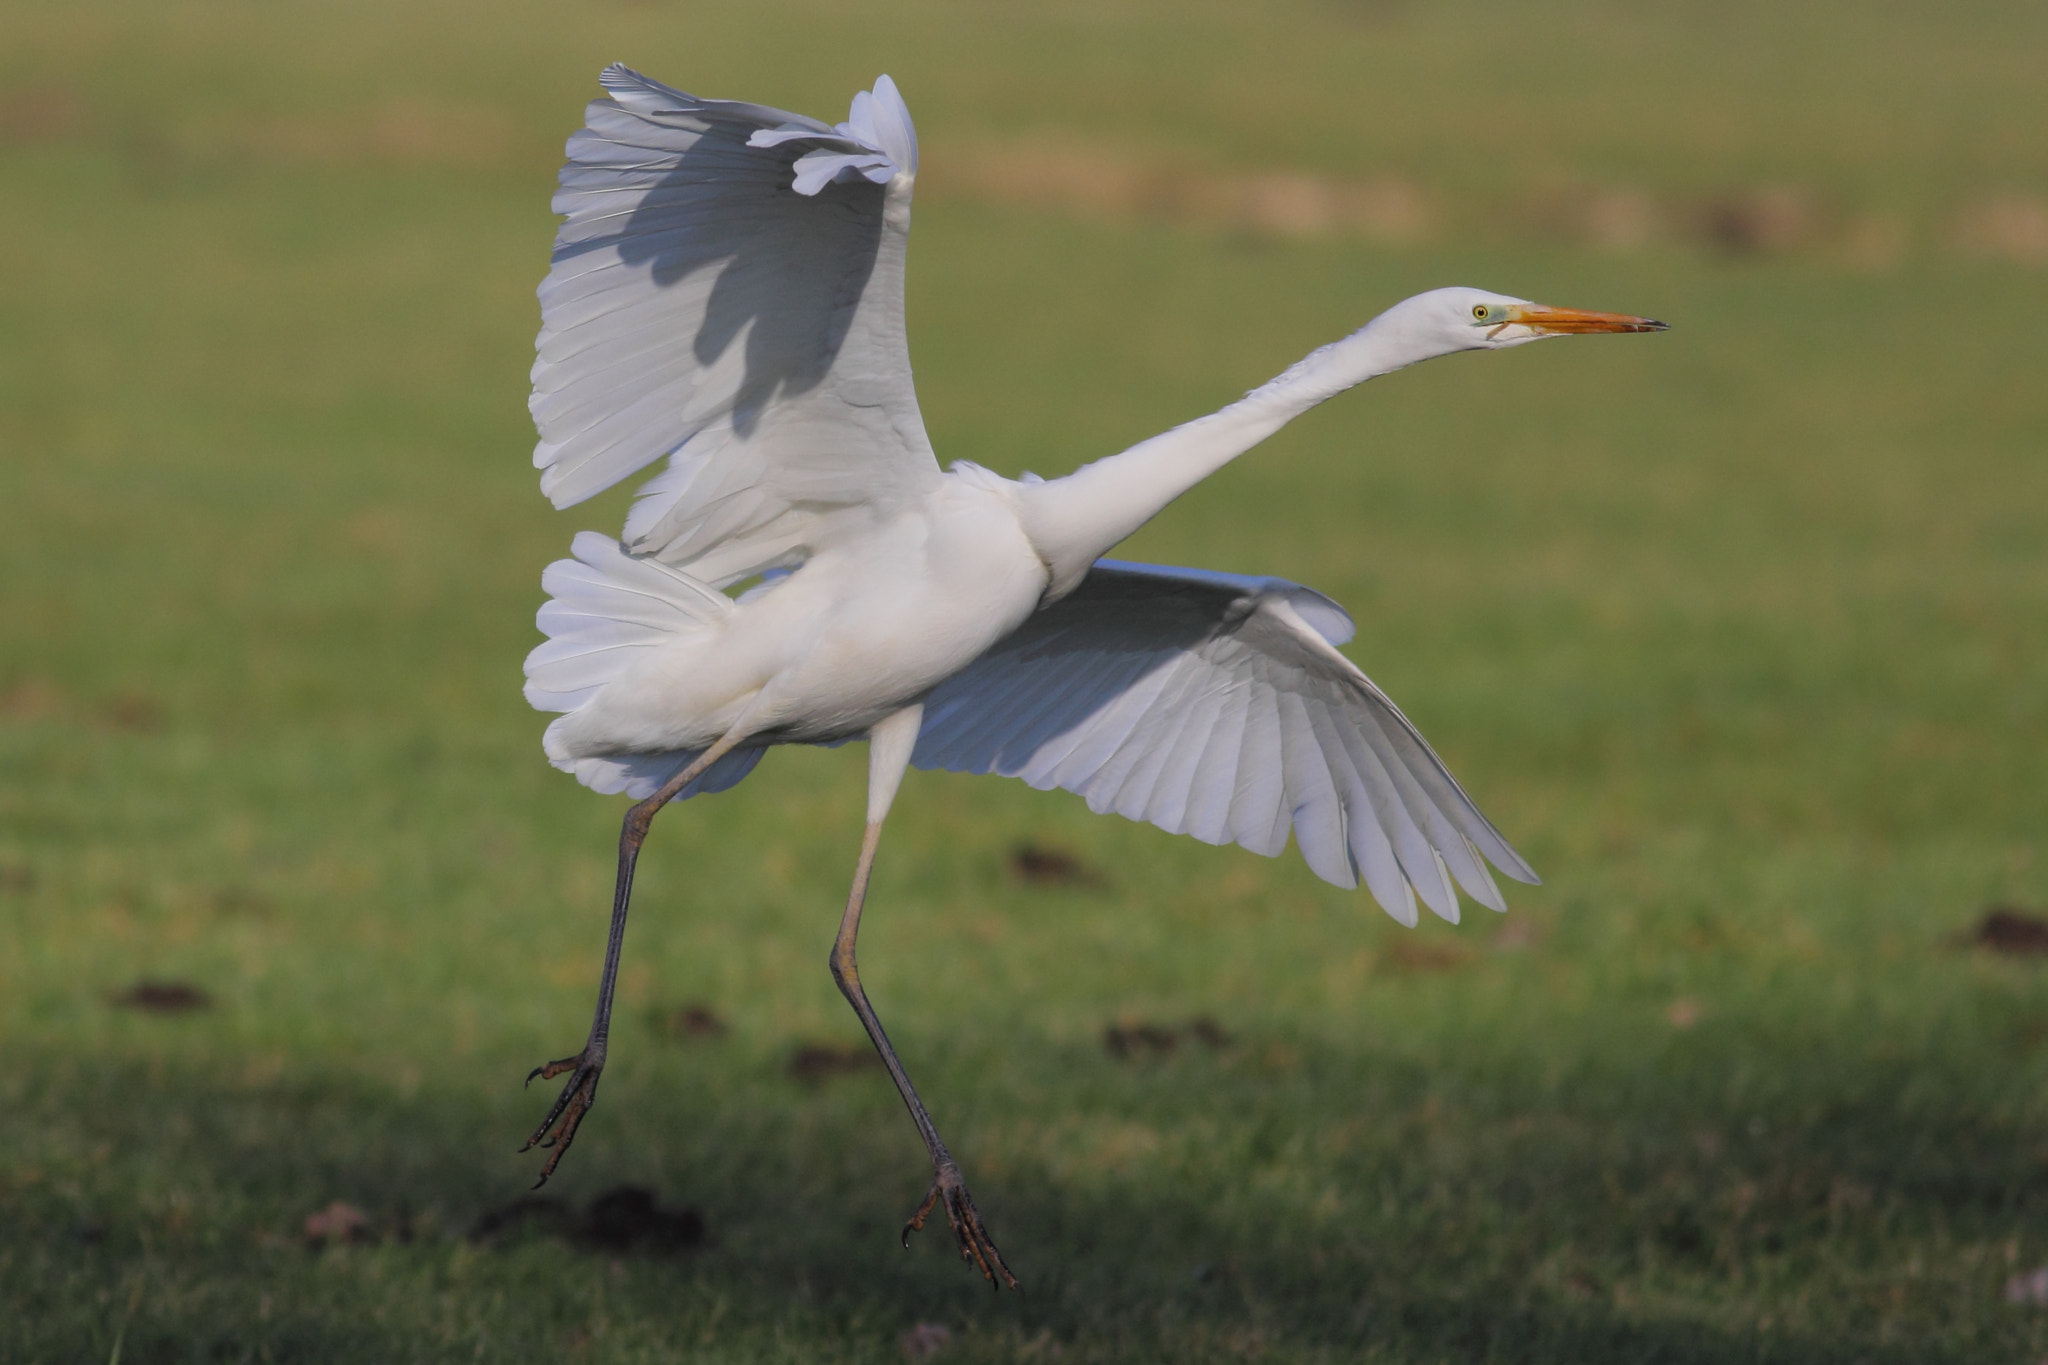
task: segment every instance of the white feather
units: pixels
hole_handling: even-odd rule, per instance
[[[1364,882],[1390,915],[1412,924],[1419,899],[1448,920],[1459,914],[1451,871],[1472,896],[1491,906],[1500,896],[1475,855],[1483,848],[1510,877],[1533,878],[1397,710],[1329,641],[1348,633],[1349,621],[1326,597],[1285,581],[1102,561],[1073,594],[1034,615],[1022,628],[931,694],[914,764],[1004,774],[1081,793],[1091,805],[1216,842],[1234,842],[1269,856],[1282,850],[1290,829],[1313,871],[1339,886]]]
[[[917,146],[907,110],[886,76],[840,128],[763,106],[699,98],[614,66],[603,77],[611,98],[590,105],[585,129],[572,137],[555,207],[563,216],[550,275],[540,291],[543,313],[530,403],[541,437],[534,456],[544,491],[561,507],[583,500],[667,456],[672,468],[645,487],[628,527],[628,545],[721,584],[830,536],[844,512],[927,493],[939,482],[911,384],[901,305],[910,175],[884,189],[899,170],[914,174]]]

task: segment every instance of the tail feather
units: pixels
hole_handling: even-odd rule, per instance
[[[572,772],[582,784],[604,795],[622,792],[639,801],[651,795],[690,762],[702,751],[684,751],[658,754],[596,757],[567,760],[556,765]],[[737,747],[717,760],[707,770],[680,791],[675,799],[727,790],[748,775],[766,752],[762,747]]]
[[[550,638],[527,656],[525,697],[537,710],[573,711],[622,674],[648,650],[717,621],[733,609],[730,598],[686,574],[652,560],[633,558],[616,539],[592,531],[575,536],[571,559],[553,562],[543,574],[543,587],[553,598],[540,609],[536,625]]]
[[[734,608],[725,594],[674,568],[628,554],[619,540],[587,531],[574,538],[571,558],[549,565],[541,581],[552,597],[538,612],[537,624],[548,639],[529,653],[525,663],[525,696],[536,709],[574,713],[639,661],[646,652],[716,623]],[[639,800],[649,796],[697,757],[701,750],[595,756],[572,756],[554,737],[557,720],[543,742],[553,764],[602,794],[625,793]],[[678,794],[678,799],[727,789],[742,780],[762,758],[763,748],[742,746],[724,755]]]

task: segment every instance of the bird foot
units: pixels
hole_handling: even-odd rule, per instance
[[[917,1210],[901,1231],[903,1246],[908,1249],[910,1235],[923,1229],[926,1218],[935,1207],[943,1206],[949,1224],[959,1244],[961,1258],[974,1264],[995,1289],[1006,1283],[1012,1289],[1020,1289],[1019,1283],[1007,1268],[986,1229],[956,1164],[948,1158],[935,1164],[934,1183]]]
[[[569,1148],[580,1124],[594,1103],[596,1089],[604,1064],[604,1048],[599,1044],[591,1044],[575,1056],[546,1063],[529,1073],[525,1084],[571,1072],[570,1078],[539,1125],[521,1148],[522,1152],[538,1147],[553,1149],[533,1187],[537,1189],[546,1183]]]

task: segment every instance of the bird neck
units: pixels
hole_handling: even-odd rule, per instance
[[[1057,599],[1076,587],[1092,563],[1189,489],[1309,409],[1366,380],[1455,348],[1434,345],[1401,325],[1398,306],[1350,336],[1319,349],[1235,403],[1081,468],[1065,478],[1021,486],[1017,494],[1023,529],[1051,571],[1047,600]]]

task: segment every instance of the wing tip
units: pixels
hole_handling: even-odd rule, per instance
[[[1389,905],[1381,899],[1376,891],[1371,892],[1373,898],[1388,916],[1409,930],[1419,926],[1419,908],[1413,889],[1403,878],[1403,888],[1407,893],[1398,907]]]
[[[622,62],[615,61],[605,66],[598,75],[599,84],[608,92],[615,96],[622,91],[645,91],[660,84]]]

